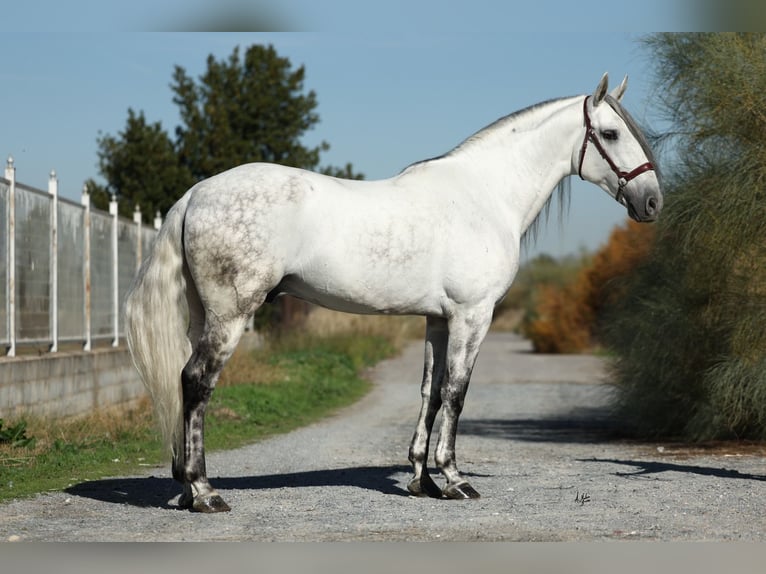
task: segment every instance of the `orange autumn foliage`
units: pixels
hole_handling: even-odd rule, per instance
[[[620,282],[647,258],[654,239],[654,227],[629,220],[625,224],[614,229],[607,242],[594,256],[587,266],[582,268],[572,283],[563,287],[546,286],[541,289],[535,310],[536,318],[525,328],[525,335],[532,341],[535,351],[543,353],[571,353],[584,351],[595,346],[595,331],[600,317],[606,307],[617,300],[625,292]]]
[[[588,328],[588,322],[578,302],[580,298],[575,291],[576,283],[562,287],[558,287],[547,285],[542,287],[535,310],[537,317],[525,328],[525,334],[531,341],[536,352],[543,353],[570,353],[582,351],[590,346],[590,332]]]

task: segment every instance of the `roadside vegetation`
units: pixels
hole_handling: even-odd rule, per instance
[[[665,166],[667,200],[657,228],[656,244],[645,264],[632,277],[620,306],[612,317],[607,341],[618,357],[615,370],[621,418],[643,437],[674,437],[690,440],[731,439],[766,439],[766,161],[766,37],[762,34],[657,34],[647,40],[657,72],[656,100],[669,127],[666,136],[668,162]]]
[[[511,289],[509,304],[521,305],[524,314],[517,330],[531,341],[535,351],[542,353],[579,353],[603,350],[602,332],[610,307],[624,296],[627,279],[648,256],[654,240],[654,226],[628,221],[614,228],[605,244],[594,253],[556,260],[542,255],[529,263],[519,272],[520,282]]]
[[[558,259],[546,254],[542,254],[528,261],[521,266],[508,293],[496,310],[493,325],[495,329],[504,329],[516,331],[527,337],[529,325],[539,317],[539,304],[542,292],[547,289],[563,289],[572,282],[581,268],[590,260],[590,255],[584,252],[578,255],[571,255]]]

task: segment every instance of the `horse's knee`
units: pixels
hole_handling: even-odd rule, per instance
[[[445,414],[449,414],[450,416],[459,417],[462,412],[465,400],[466,392],[465,385],[450,385],[442,388],[441,396],[441,400]]]
[[[427,449],[426,445],[424,441],[417,440],[419,437],[413,437],[413,440],[409,448],[408,455],[408,460],[413,464],[419,463],[423,463],[426,459],[427,455]]]

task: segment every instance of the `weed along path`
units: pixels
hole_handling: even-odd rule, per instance
[[[474,373],[458,435],[458,461],[482,499],[461,501],[412,498],[405,491],[410,474],[406,453],[418,411],[422,349],[419,342],[408,346],[400,357],[383,362],[369,373],[375,388],[358,403],[319,423],[239,449],[208,454],[208,474],[233,511],[209,516],[177,510],[174,503],[179,491],[166,468],[149,469],[146,475],[97,480],[73,485],[69,489],[3,505],[0,509],[0,540],[92,541],[252,540],[269,541],[404,540],[549,540],[766,540],[766,457],[752,448],[748,451],[675,448],[671,445],[629,443],[615,438],[607,407],[609,390],[603,360],[588,356],[542,356],[529,353],[527,343],[510,334],[489,335]]]

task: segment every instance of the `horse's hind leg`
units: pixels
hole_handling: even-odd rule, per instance
[[[189,312],[189,325],[187,335],[192,349],[196,349],[205,327],[205,312],[193,279],[185,263],[183,270],[187,286],[186,295]],[[173,479],[185,485],[185,446],[182,434],[179,444],[174,445],[172,468]],[[180,502],[182,506],[191,506],[192,499],[191,486],[186,486]]]
[[[423,378],[421,388],[421,408],[417,424],[409,450],[409,459],[413,466],[414,476],[408,485],[409,492],[416,496],[427,496],[440,498],[442,493],[438,486],[434,483],[427,470],[427,465],[430,437],[435,417],[442,403],[440,390],[445,371],[445,361],[447,346],[447,327],[446,320],[428,316],[427,323],[425,345],[425,356]]]
[[[179,502],[179,506],[202,512],[219,512],[231,509],[210,484],[206,472],[204,442],[204,427],[205,411],[223,366],[234,351],[241,335],[248,315],[239,315],[232,319],[224,320],[208,314],[202,334],[198,341],[190,359],[182,372],[182,380],[184,435],[183,466],[181,472],[177,460],[173,474],[184,483],[184,491]]]

